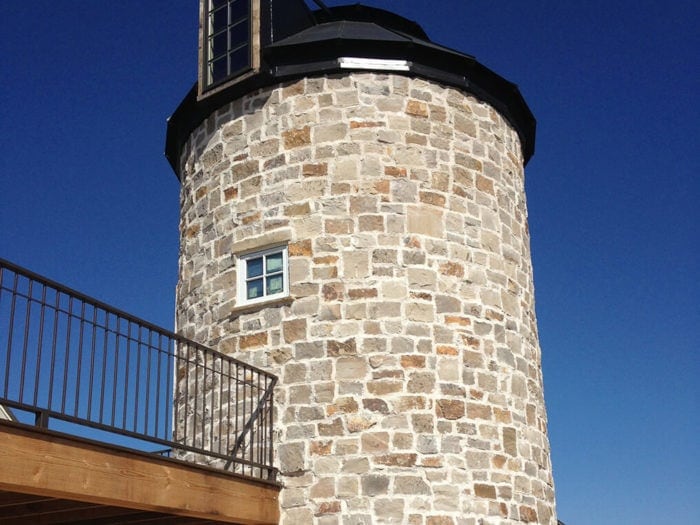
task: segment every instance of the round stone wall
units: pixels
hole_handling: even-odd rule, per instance
[[[180,278],[177,291],[177,327],[181,334],[279,375],[280,383],[275,393],[276,462],[283,487],[280,496],[281,524],[344,524],[400,523],[410,525],[556,523],[535,311],[521,148],[518,135],[496,110],[470,95],[430,82],[396,75],[352,74],[305,80],[261,90],[218,110],[192,134],[182,157]],[[255,307],[236,304],[236,258],[238,254],[283,244],[289,245],[290,298]]]

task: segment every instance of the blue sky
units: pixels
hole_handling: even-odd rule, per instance
[[[366,4],[393,10],[420,23],[434,41],[476,56],[478,60],[518,85],[538,120],[537,150],[526,171],[539,325],[559,515],[569,525],[698,523],[696,503],[700,488],[700,356],[700,206],[700,112],[697,98],[700,93],[700,3],[689,1],[543,2],[476,0],[364,0]],[[178,183],[163,155],[165,122],[196,78],[197,1],[7,1],[0,21],[0,256],[166,327],[172,327],[178,246]]]

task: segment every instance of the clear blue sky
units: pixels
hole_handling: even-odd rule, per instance
[[[538,314],[559,515],[569,525],[645,525],[700,523],[700,438],[700,161],[700,3],[696,1],[603,1],[365,0],[366,4],[393,10],[422,24],[433,40],[477,57],[483,63],[519,86],[539,122],[536,153],[526,170]],[[0,25],[0,256],[166,327],[172,327],[178,246],[178,183],[163,156],[165,122],[196,78],[197,1],[43,1],[5,0]]]

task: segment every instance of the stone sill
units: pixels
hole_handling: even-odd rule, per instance
[[[229,318],[236,318],[242,315],[260,310],[265,308],[287,306],[294,302],[295,298],[291,296],[265,301],[239,307],[233,308],[230,313]]]

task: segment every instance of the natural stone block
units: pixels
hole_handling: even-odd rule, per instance
[[[425,102],[416,100],[408,100],[406,107],[406,113],[413,116],[424,117],[429,117],[428,106]]]
[[[465,416],[465,404],[463,401],[442,399],[437,401],[436,406],[436,413],[438,417],[444,418],[450,420],[455,420]]]
[[[407,206],[407,221],[408,232],[411,233],[430,236],[439,238],[443,236],[445,224],[442,211],[438,209],[431,209],[424,206],[419,207],[415,206]]]
[[[330,357],[336,357],[348,355],[357,355],[356,339],[352,338],[344,341],[332,340],[327,341],[327,355]]]
[[[512,456],[517,456],[517,441],[516,430],[511,427],[506,427],[502,429],[503,439],[503,450],[508,454]]]
[[[305,463],[304,459],[306,455],[304,443],[286,443],[278,446],[277,451],[277,456],[279,460],[279,468],[281,473],[286,475],[293,474],[303,471],[305,467]]]
[[[492,499],[497,499],[496,491],[496,487],[492,485],[482,484],[474,484],[474,494],[478,497]]]
[[[394,483],[394,492],[398,494],[421,495],[428,495],[431,493],[429,485],[421,478],[417,476],[397,476]]]
[[[386,432],[367,432],[361,435],[362,453],[371,453],[384,452],[388,450],[389,440],[389,434]]]
[[[241,336],[239,339],[239,349],[244,350],[267,345],[268,341],[268,336],[267,332],[259,332],[253,334]]]
[[[307,126],[302,128],[283,132],[284,145],[285,149],[291,149],[311,144],[311,136],[310,127]]]
[[[417,454],[413,453],[394,453],[375,457],[373,461],[377,464],[399,467],[411,467],[416,466]]]
[[[302,175],[306,177],[325,176],[328,174],[328,163],[319,163],[317,164],[302,164]]]
[[[341,357],[337,359],[336,370],[336,379],[341,380],[356,380],[363,379],[366,375],[368,371],[368,365],[366,359],[359,357]]]
[[[388,492],[390,478],[388,476],[380,475],[364,475],[361,479],[362,493],[366,496],[375,496],[385,494]]]
[[[306,338],[307,323],[305,318],[283,322],[283,330],[284,340],[286,343],[290,343],[301,340]]]

